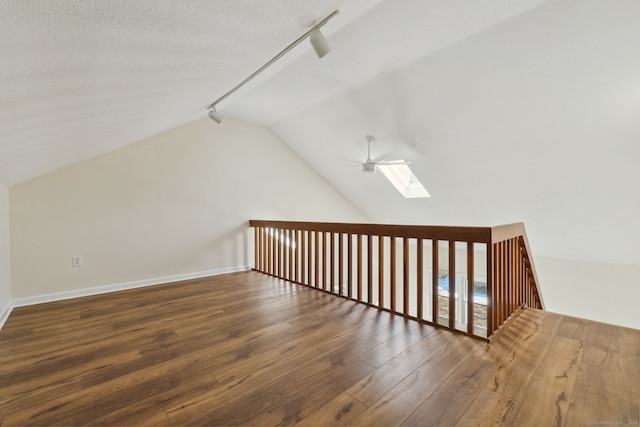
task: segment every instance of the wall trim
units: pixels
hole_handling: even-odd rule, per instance
[[[75,298],[95,295],[149,286],[157,285],[186,280],[208,277],[251,270],[251,266],[237,266],[198,272],[161,277],[122,283],[95,287],[49,294],[31,297],[20,298],[10,301],[4,309],[0,322],[0,330],[14,307],[20,307]]]
[[[3,308],[0,312],[0,329],[1,329],[11,313],[13,306],[12,301],[9,301]]]

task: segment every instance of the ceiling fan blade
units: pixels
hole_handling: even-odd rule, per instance
[[[389,155],[387,154],[382,154],[378,156],[371,160],[372,163],[379,163],[383,160],[389,157]]]
[[[343,158],[339,158],[339,157],[336,159],[340,160],[353,163],[359,165],[361,165],[362,162],[353,160],[351,159]]]
[[[389,160],[391,161],[381,162],[377,163],[377,165],[408,165],[412,163],[409,161],[397,161]]]

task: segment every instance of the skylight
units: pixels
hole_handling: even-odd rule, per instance
[[[425,198],[430,197],[430,195],[411,170],[408,165],[399,163],[400,164],[392,164],[378,165],[377,167],[402,195],[406,198]],[[404,162],[403,160],[399,160],[399,162]]]

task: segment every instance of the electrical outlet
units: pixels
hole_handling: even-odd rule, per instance
[[[78,255],[76,256],[72,256],[72,266],[75,267],[81,267],[83,264],[83,260],[82,256]]]

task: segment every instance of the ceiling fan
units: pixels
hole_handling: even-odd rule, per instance
[[[409,164],[411,163],[401,160],[385,160],[390,156],[387,154],[382,154],[372,159],[371,156],[371,145],[375,140],[374,136],[368,135],[364,137],[368,144],[367,155],[367,159],[363,162],[358,162],[351,160],[348,161],[360,164],[363,172],[368,173],[375,173],[378,165],[396,165]]]

